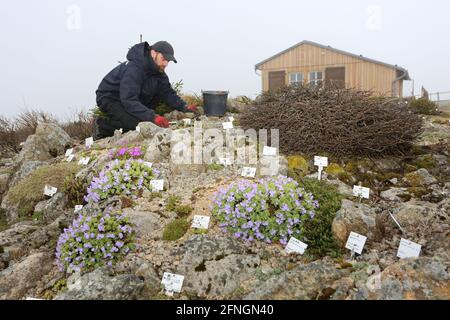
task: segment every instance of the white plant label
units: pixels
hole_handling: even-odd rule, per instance
[[[119,131],[122,135],[123,133],[123,128],[120,128]]]
[[[365,244],[367,237],[361,235],[354,232],[351,232],[347,241],[345,248],[346,248],[355,252],[359,254],[361,254]]]
[[[163,284],[165,288],[166,292],[172,295],[171,293],[176,292],[178,293],[181,292],[182,286],[184,280],[184,276],[166,272],[163,274],[163,278],[161,284]]]
[[[315,156],[314,159],[314,165],[320,167],[327,167],[328,165],[328,159],[327,157]]]
[[[419,257],[421,249],[421,245],[420,245],[416,243],[402,238],[398,249],[397,256],[398,257],[402,259],[405,258],[415,258]]]
[[[226,166],[227,165],[231,165],[232,163],[231,159],[229,158],[219,158],[219,163]]]
[[[44,195],[50,196],[51,197],[55,194],[57,193],[57,188],[46,185],[45,184],[44,191]]]
[[[162,191],[164,188],[164,180],[151,180],[150,182],[151,188],[152,186],[153,191]]]
[[[68,156],[72,155],[73,151],[73,148],[66,150],[65,157],[70,157]]]
[[[228,120],[231,122],[235,121],[234,120],[234,118],[235,117],[232,116],[228,117]]]
[[[191,119],[187,118],[188,119],[182,119],[185,125],[191,125]]]
[[[90,159],[90,157],[84,157],[86,158],[81,158],[78,163],[80,165],[87,165],[89,163]]]
[[[227,130],[228,129],[233,129],[233,123],[231,122],[226,122],[222,123],[223,125],[223,129]]]
[[[245,177],[249,177],[254,178],[256,173],[256,168],[248,167],[243,167],[242,171],[241,176]]]
[[[140,127],[138,125],[136,128],[137,133],[138,132],[140,132]]]
[[[369,199],[370,195],[370,189],[365,187],[357,186],[355,185],[353,188],[353,194],[354,196],[364,198]]]
[[[149,162],[144,162],[144,164],[151,168],[153,165],[153,163]]]
[[[76,205],[74,209],[74,213],[76,213],[82,210],[83,209],[83,205]]]
[[[297,239],[293,237],[292,236],[284,250],[288,253],[288,254],[294,252],[303,255],[308,245]]]
[[[201,229],[208,229],[210,220],[210,217],[208,216],[195,215],[193,219],[192,226],[191,226],[192,228]]]
[[[276,156],[277,150],[278,149],[274,147],[264,146],[263,151],[263,155],[268,156]]]
[[[74,154],[70,154],[67,158],[66,160],[67,162],[71,162],[74,158],[75,155]]]
[[[93,137],[88,137],[90,138],[86,138],[85,141],[86,147],[89,148],[93,145],[94,142]]]

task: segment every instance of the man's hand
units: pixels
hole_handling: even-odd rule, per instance
[[[189,112],[195,113],[197,110],[197,106],[195,105],[190,105],[186,107],[186,110]]]
[[[157,125],[164,128],[168,128],[169,127],[169,123],[167,119],[162,116],[159,116],[159,115],[155,117],[154,122]]]

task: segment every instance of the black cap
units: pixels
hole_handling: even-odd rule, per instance
[[[164,41],[159,41],[152,45],[152,49],[162,54],[166,60],[171,61],[175,61],[173,62],[177,63],[177,61],[174,56],[174,50],[173,48],[168,42]]]

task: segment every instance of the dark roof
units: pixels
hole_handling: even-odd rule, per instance
[[[336,49],[330,46],[326,46],[321,44],[306,40],[301,42],[284,50],[265,60],[255,65],[255,70],[259,69],[261,65],[277,57],[293,49],[304,44],[308,44],[332,51],[349,56],[373,63],[378,64],[400,71],[405,75],[404,80],[411,80],[407,70],[401,67],[394,65],[389,64],[379,61],[364,57],[365,56],[353,54],[342,50]]]

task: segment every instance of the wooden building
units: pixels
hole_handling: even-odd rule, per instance
[[[309,41],[303,41],[257,64],[254,69],[261,71],[263,91],[273,90],[283,85],[301,82],[305,84],[331,83],[338,87],[354,88],[373,91],[375,94],[402,97],[404,80],[411,80],[407,70],[396,65],[392,65],[357,55]]]

